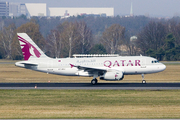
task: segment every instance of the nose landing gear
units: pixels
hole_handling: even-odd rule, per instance
[[[144,79],[144,74],[142,74],[142,83],[145,84],[146,82]]]

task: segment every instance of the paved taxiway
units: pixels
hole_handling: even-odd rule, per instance
[[[178,119],[47,119],[50,120],[180,120]],[[5,119],[8,120],[48,120],[46,119]]]
[[[47,119],[50,120],[180,120],[180,119]],[[17,120],[48,120],[46,119],[14,119]],[[15,120],[13,119],[5,119],[8,120]]]
[[[136,90],[155,90],[172,89],[180,89],[180,83],[148,83],[144,84],[140,83],[99,83],[96,85],[92,85],[89,83],[0,83],[0,89],[88,89],[113,89]]]

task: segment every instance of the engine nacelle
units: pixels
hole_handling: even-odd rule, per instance
[[[105,75],[100,76],[101,81],[102,80],[106,80],[113,81],[122,80],[124,77],[123,72],[119,71],[114,71],[116,72],[107,72],[103,74]]]

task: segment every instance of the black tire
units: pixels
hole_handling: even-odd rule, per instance
[[[92,86],[93,85],[97,84],[97,79],[93,79],[91,82]]]

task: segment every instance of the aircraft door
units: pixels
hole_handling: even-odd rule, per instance
[[[53,61],[51,60],[48,61],[47,69],[47,73],[52,73],[53,71]]]
[[[146,68],[146,59],[142,58],[144,59],[141,59],[141,68]]]

